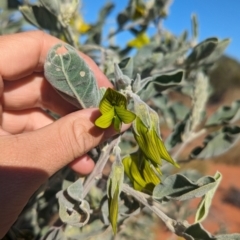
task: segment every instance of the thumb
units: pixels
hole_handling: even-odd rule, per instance
[[[75,159],[81,156],[100,143],[116,133],[113,129],[102,130],[94,125],[95,119],[100,115],[98,109],[86,109],[69,114],[62,118],[47,126],[32,132],[25,133],[17,135],[9,135],[0,137],[0,147],[1,151],[0,160],[0,192],[4,193],[0,198],[1,213],[0,226],[0,239],[14,222],[21,211],[31,196],[38,187],[47,180],[47,178]]]
[[[32,168],[40,169],[46,172],[48,176],[50,176],[63,167],[86,153],[100,143],[116,133],[113,128],[111,128],[104,130],[99,128],[94,125],[94,122],[100,114],[97,109],[85,109],[70,114],[58,120],[53,123],[35,131],[17,135],[3,136],[1,143],[1,149],[5,149],[6,155],[9,155],[9,151],[11,147],[12,156],[5,159],[5,165],[17,167]],[[5,155],[2,151],[1,156]]]

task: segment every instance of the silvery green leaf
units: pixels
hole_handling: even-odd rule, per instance
[[[237,100],[230,105],[232,106],[223,106],[218,109],[212,116],[210,116],[205,125],[205,126],[220,125],[229,123],[233,118],[235,118],[234,121],[238,121],[236,120],[240,119],[240,100]],[[234,117],[237,115],[237,118]]]
[[[176,70],[172,71],[164,72],[163,73],[151,76],[141,80],[141,89],[139,89],[137,93],[139,93],[143,88],[147,88],[148,86],[148,84],[153,83],[164,88],[165,89],[168,87],[176,86],[176,85],[180,84],[184,77],[184,70]],[[145,91],[145,90],[146,89],[142,90]]]
[[[137,74],[135,80],[133,81],[132,88],[133,92],[136,92],[140,90],[141,88],[141,78],[140,74]]]
[[[64,233],[62,228],[56,227],[51,227],[47,232],[41,239],[42,240],[67,240],[67,239]]]
[[[73,199],[80,202],[81,200],[82,202],[82,195],[83,189],[82,180],[80,177],[78,180],[73,183],[69,186],[68,187],[66,190],[69,196]]]
[[[216,240],[239,240],[240,238],[240,234],[239,233],[236,233],[232,234],[228,234],[218,235],[214,236],[216,237]]]
[[[67,44],[56,44],[49,52],[46,61],[44,65],[45,75],[46,78],[50,83],[60,94],[64,98],[76,106],[80,108],[84,108],[97,107],[99,104],[100,96],[96,80],[94,74],[82,58],[81,58],[76,49],[71,46]],[[63,53],[60,52],[62,49]]]
[[[60,28],[58,24],[58,21],[55,15],[54,15],[48,11],[44,7],[35,5],[31,6],[25,5],[19,7],[20,12],[21,12],[26,20],[38,28],[43,29],[45,29],[53,31],[59,31]],[[44,18],[42,17],[43,15],[44,17]]]
[[[82,227],[83,226],[88,222],[90,215],[90,207],[87,201],[83,200],[82,200],[80,204],[73,199],[70,198],[65,191],[61,191],[57,193],[57,194],[59,205],[59,216],[62,221],[72,226],[78,227]]]
[[[217,46],[218,42],[218,39],[216,38],[208,38],[194,47],[192,51],[186,60],[186,64],[189,65],[193,65],[197,63],[195,62],[198,62],[203,59],[208,57],[214,50]]]
[[[151,75],[154,75],[159,74],[163,71],[161,70],[166,67],[169,68],[169,66],[173,65],[179,59],[183,57],[184,57],[188,50],[188,48],[186,47],[184,47],[180,49],[172,52],[167,51],[167,53],[166,54],[162,56],[160,54],[158,61],[156,63],[156,67],[151,71]]]
[[[227,126],[222,129],[210,135],[209,135],[205,138],[203,144],[205,145],[202,147],[198,147],[193,150],[191,154],[191,158],[204,159],[218,156],[218,155],[222,154],[227,151],[232,147],[234,146],[235,142],[239,139],[240,127],[236,126]]]
[[[174,175],[168,176],[165,180],[154,188],[153,193],[153,198],[156,199],[165,201],[169,201],[171,199],[177,200],[181,201],[186,200],[193,198],[200,197],[204,195],[209,191],[215,187],[218,183],[213,177],[209,176],[205,176],[199,179],[195,182],[192,181],[184,176],[180,174],[176,174]]]
[[[184,239],[193,240],[216,240],[216,237],[214,236],[206,230],[205,230],[201,224],[197,223],[192,225],[191,225],[184,231],[183,236],[186,238]]]
[[[39,0],[42,5],[50,12],[56,16],[58,16],[60,13],[60,7],[61,1],[57,0],[50,0],[52,1],[44,0]]]
[[[216,183],[214,187],[209,191],[205,194],[200,203],[198,207],[197,212],[195,218],[195,222],[201,222],[207,217],[212,201],[212,200],[217,189],[220,183],[222,178],[222,174],[220,172],[216,172],[215,176],[214,174],[214,178],[216,181]]]
[[[198,23],[196,14],[194,14],[191,16],[192,24],[192,34],[194,39],[197,39],[198,37]]]
[[[217,60],[221,57],[225,50],[227,48],[231,41],[230,39],[224,39],[220,41],[219,41],[216,47],[212,53],[210,55],[204,62],[204,64],[214,63]]]
[[[133,95],[134,107],[134,111],[135,113],[141,120],[147,128],[150,128],[150,120],[149,109],[148,104],[147,104],[143,101],[137,95]],[[134,129],[135,127],[135,122],[133,125]],[[136,129],[135,130],[136,132]]]
[[[118,64],[114,64],[115,81],[117,89],[123,89],[130,85],[131,83],[131,79],[126,75],[124,75]]]
[[[169,149],[170,149],[177,145],[177,144],[182,142],[182,136],[184,132],[186,124],[189,118],[190,114],[191,113],[188,113],[183,120],[175,125],[174,129],[170,135],[167,138],[165,142],[166,148]]]
[[[132,78],[133,70],[133,59],[129,57],[124,59],[118,64],[119,67],[122,71],[122,73],[130,78]]]

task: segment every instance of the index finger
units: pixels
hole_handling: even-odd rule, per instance
[[[9,35],[1,36],[0,39],[0,51],[1,55],[0,60],[0,76],[5,80],[16,80],[29,75],[34,72],[42,72],[44,63],[49,50],[56,44],[62,41],[41,31],[29,31],[31,32],[26,32]],[[91,58],[84,54],[79,52],[80,56],[86,61],[90,68],[93,72],[98,82],[99,87],[105,86],[106,87],[112,87],[111,83],[108,80]]]

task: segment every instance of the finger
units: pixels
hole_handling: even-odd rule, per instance
[[[0,75],[6,80],[14,80],[19,79],[32,73],[36,71],[38,72],[42,72],[45,59],[50,48],[56,44],[62,41],[41,31],[31,31],[29,32],[19,33],[0,37],[0,50],[1,54],[0,63]],[[95,75],[98,82],[99,86],[111,87],[112,86],[106,77],[100,70],[94,62],[94,61],[84,54],[83,53],[79,53],[89,66]]]
[[[58,170],[72,161],[86,153],[105,139],[116,133],[112,128],[104,130],[99,128],[94,125],[94,121],[100,114],[97,109],[86,109],[69,114],[56,121],[51,124],[36,131],[26,133],[18,135],[5,136],[1,138],[0,144],[1,154],[1,158],[6,164],[11,166],[13,164],[16,166],[30,168],[39,168],[44,170],[50,176]],[[9,159],[9,146],[13,149],[12,153],[13,157]],[[8,156],[6,159],[2,156]]]
[[[70,167],[76,172],[82,175],[85,175],[90,174],[93,169],[95,165],[94,161],[93,161],[89,155],[86,154],[82,156],[81,157],[76,159],[69,164]]]
[[[48,115],[45,111],[37,108],[33,109],[18,111],[4,111],[2,117],[2,129],[7,132],[11,134],[17,134],[25,132],[32,131],[39,129],[50,124],[54,121],[54,119]]]
[[[25,77],[17,81],[5,81],[4,88],[2,100],[3,108],[6,110],[23,110],[38,107],[48,109],[62,116],[77,110],[77,108],[66,101],[61,97],[43,77],[42,74],[36,73]]]
[[[0,160],[0,181],[7,183],[0,185],[0,192],[4,192],[4,197],[0,198],[0,204],[2,206],[0,224],[5,230],[12,225],[15,220],[30,197],[37,188],[47,180],[47,178],[72,161],[84,155],[91,149],[103,141],[116,133],[112,128],[105,130],[99,128],[94,125],[94,121],[100,114],[98,110],[94,109],[85,109],[65,116],[45,127],[35,131],[17,135],[0,136],[0,147],[1,151]],[[80,170],[83,172],[90,166],[85,164]],[[91,165],[92,163],[88,161]]]

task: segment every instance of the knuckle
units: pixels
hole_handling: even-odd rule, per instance
[[[64,134],[64,137],[63,142],[66,142],[65,146],[69,152],[70,150],[73,157],[74,158],[76,158],[84,154],[90,150],[95,144],[95,141],[93,136],[89,133],[88,128],[84,121],[86,120],[82,119],[77,118],[79,119],[74,119],[70,121],[69,120],[69,125],[65,129],[62,135]]]

